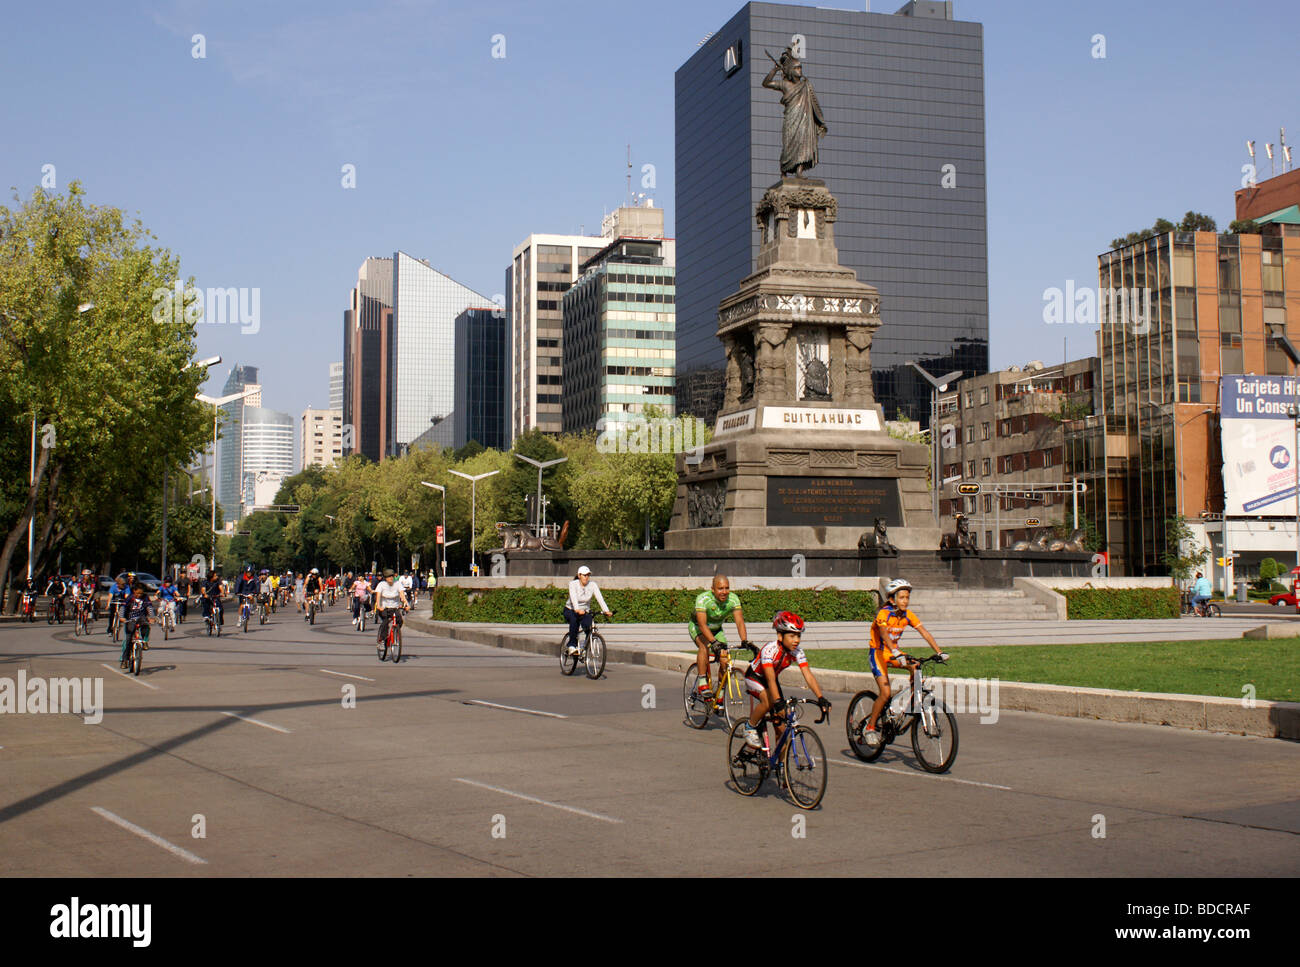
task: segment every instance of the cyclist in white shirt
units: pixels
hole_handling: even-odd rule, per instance
[[[402,624],[402,612],[410,608],[403,586],[396,580],[396,574],[390,569],[385,571],[384,578],[375,588],[376,606],[376,615],[378,623],[377,644],[382,645],[386,637],[390,618],[396,620],[398,629]]]
[[[579,568],[576,577],[569,585],[569,592],[564,611],[564,616],[569,625],[569,643],[566,650],[570,654],[576,654],[579,650],[577,646],[579,626],[590,633],[592,625],[592,615],[590,611],[590,602],[594,596],[606,618],[612,615],[595,581],[590,578],[590,569],[584,565]]]

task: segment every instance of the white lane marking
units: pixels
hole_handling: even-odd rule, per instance
[[[343,677],[353,678],[370,682],[374,682],[374,679],[362,676],[336,672],[326,669],[319,669],[320,672]]]
[[[535,715],[563,719],[567,719],[567,715],[523,708],[477,700],[466,700],[462,704],[471,705],[475,705],[513,711]]]
[[[117,668],[114,668],[105,663],[100,663],[102,667],[140,685],[154,690],[158,690],[157,686],[141,680],[134,676],[128,675]]]
[[[454,781],[496,792],[526,801],[570,812],[590,818],[616,824],[622,824],[622,820],[574,807],[552,802],[520,793],[515,792],[498,787],[463,778],[456,778]]]
[[[246,716],[224,710],[221,714],[282,733],[287,734],[291,734],[290,730]]]
[[[190,863],[206,865],[207,861],[202,858],[123,818],[101,807],[91,807],[93,812],[123,828],[145,839]]]
[[[854,767],[873,769],[899,775],[921,777],[1007,791],[1013,791],[1009,786],[987,783],[928,773],[900,770],[864,763],[849,762],[828,757],[827,761],[833,764]]]

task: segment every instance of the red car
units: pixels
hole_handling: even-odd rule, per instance
[[[1285,592],[1271,597],[1268,603],[1272,606],[1277,606],[1296,607],[1296,597],[1294,592]]]

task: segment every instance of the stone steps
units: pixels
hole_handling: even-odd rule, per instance
[[[908,609],[935,618],[941,617],[946,620],[960,620],[964,618],[993,618],[1010,620],[1056,620],[1058,615],[1041,603],[1029,598],[1023,591],[1010,589],[938,589],[921,586],[912,591]]]

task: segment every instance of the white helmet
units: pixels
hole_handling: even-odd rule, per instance
[[[315,575],[319,575],[320,571],[316,568],[312,568],[310,573]]]
[[[912,590],[912,585],[905,579],[899,578],[892,581],[886,586],[885,593],[887,599],[893,597],[899,590]]]

